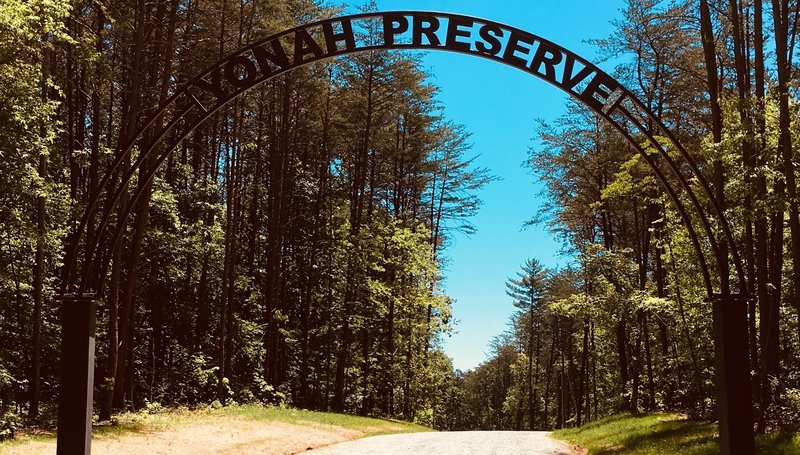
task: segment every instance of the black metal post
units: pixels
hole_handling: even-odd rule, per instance
[[[96,308],[99,302],[93,295],[84,295],[80,296],[63,296],[62,301],[62,327],[59,405],[58,412],[57,455],[66,455],[91,454],[91,449],[95,340]]]
[[[712,300],[715,352],[717,400],[719,423],[720,449],[722,455],[755,455],[753,420],[753,410],[748,343],[747,310],[747,299],[742,295],[716,295]]]

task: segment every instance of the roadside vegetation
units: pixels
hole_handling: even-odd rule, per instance
[[[716,425],[712,422],[692,420],[678,414],[656,413],[638,415],[622,414],[597,420],[578,428],[558,430],[553,433],[553,437],[570,442],[586,449],[590,455],[618,454],[623,455],[654,455],[669,454],[696,455],[711,455],[719,453]],[[757,453],[762,454],[787,455],[800,453],[800,435],[791,433],[774,433],[767,435],[760,435],[757,440]]]

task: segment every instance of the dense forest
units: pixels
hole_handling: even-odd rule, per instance
[[[544,429],[574,426],[618,411],[673,410],[706,419],[715,416],[710,308],[691,243],[674,209],[636,151],[601,120],[575,104],[556,122],[530,126],[538,140],[526,163],[543,186],[546,203],[530,222],[546,224],[563,242],[570,267],[547,271],[535,257],[509,272],[508,293],[518,310],[482,365],[468,372],[454,370],[440,343],[453,326],[452,301],[444,292],[442,270],[452,236],[475,231],[469,219],[480,208],[479,190],[496,178],[476,162],[465,127],[449,122],[417,54],[371,51],[308,65],[262,84],[198,127],[157,171],[156,179],[135,182],[131,191],[141,191],[122,242],[115,247],[98,317],[95,409],[104,421],[116,412],[166,406],[218,406],[252,402],[400,418],[444,429]],[[56,294],[69,237],[110,164],[131,139],[136,129],[176,88],[227,53],[257,39],[294,26],[341,13],[344,9],[309,0],[2,0],[0,12],[0,440],[20,425],[52,422],[58,391],[60,314]],[[800,427],[800,215],[792,144],[798,139],[796,48],[800,2],[732,0],[628,1],[611,35],[593,42],[620,79],[666,123],[712,179],[745,260],[749,307],[749,341],[759,430]]]

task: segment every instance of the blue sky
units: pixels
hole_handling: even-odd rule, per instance
[[[492,338],[505,330],[514,308],[511,301],[505,294],[505,279],[515,274],[526,258],[535,257],[551,269],[567,263],[569,259],[559,256],[560,244],[541,228],[522,229],[541,202],[538,198],[541,186],[523,165],[529,149],[536,146],[534,126],[536,119],[553,120],[566,112],[566,95],[543,81],[510,67],[469,56],[440,52],[428,52],[423,61],[432,76],[432,82],[441,89],[439,98],[444,107],[446,117],[465,126],[472,135],[473,153],[481,155],[476,162],[503,180],[490,183],[479,195],[485,204],[473,221],[479,232],[470,238],[458,235],[445,253],[451,259],[445,271],[447,294],[455,298],[454,315],[458,322],[455,333],[445,339],[444,347],[456,367],[463,370],[474,368],[485,359]],[[585,1],[555,0],[497,1],[478,0],[444,1],[405,0],[377,0],[379,10],[425,10],[457,13],[484,18],[523,29],[561,45],[592,61],[597,61],[595,48],[584,40],[607,37],[612,31],[610,21],[620,17],[624,2],[620,0]],[[601,68],[610,73],[614,68],[601,64]]]

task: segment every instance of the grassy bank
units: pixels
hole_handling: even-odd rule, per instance
[[[554,437],[586,448],[589,454],[596,455],[610,454],[655,455],[678,453],[682,455],[710,455],[719,453],[716,426],[712,423],[688,420],[677,414],[657,414],[635,415],[623,414],[599,420],[575,429],[560,430],[553,433]],[[800,454],[800,434],[770,434],[759,436],[757,440],[757,454]]]
[[[250,406],[234,406],[215,411],[228,416],[245,418],[250,420],[268,422],[277,422],[307,426],[328,425],[360,432],[363,437],[382,434],[432,431],[431,429],[420,425],[402,421],[363,417],[350,415],[274,407]]]
[[[249,449],[256,450],[263,446],[275,449],[267,453],[292,453],[296,451],[351,439],[381,434],[431,431],[426,427],[404,422],[339,414],[280,408],[245,405],[217,409],[185,410],[167,410],[151,413],[130,413],[117,416],[113,425],[95,426],[93,433],[93,445],[107,453],[120,453],[118,447],[126,447],[127,453],[140,453],[162,449],[164,444],[175,445],[173,441],[185,441],[169,453],[186,453],[187,444],[195,444],[194,453],[235,453]],[[0,443],[0,454],[33,453],[52,453],[55,443],[55,432],[22,430],[14,440]],[[228,445],[220,446],[224,440],[228,440]]]

